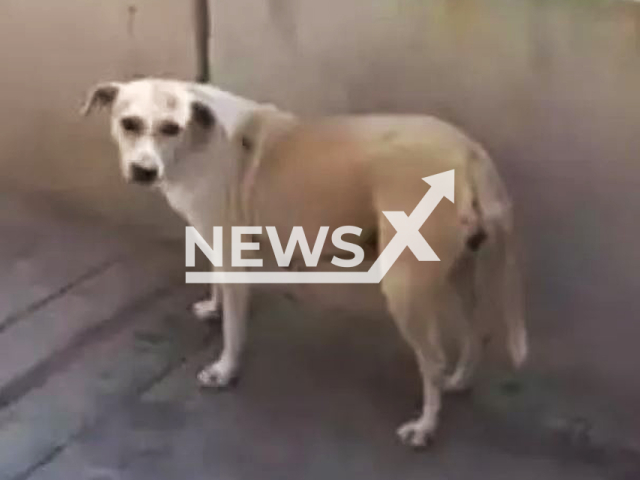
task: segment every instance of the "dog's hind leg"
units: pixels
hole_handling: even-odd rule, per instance
[[[442,303],[443,307],[442,314],[447,321],[451,321],[451,329],[458,344],[458,358],[452,371],[445,377],[443,387],[445,391],[456,392],[467,390],[470,386],[474,374],[482,354],[482,349],[479,332],[477,326],[477,301],[475,288],[476,262],[476,257],[472,253],[460,259],[447,286]]]
[[[454,291],[447,295],[446,311],[448,318],[452,318],[455,331],[455,336],[459,343],[458,357],[453,371],[445,377],[443,384],[444,391],[451,392],[459,392],[464,391],[470,388],[472,379],[480,359],[482,351],[478,333],[471,322],[470,312],[464,308],[463,301]]]
[[[415,353],[422,382],[423,405],[420,416],[402,425],[397,432],[403,443],[414,448],[426,446],[436,431],[441,400],[441,392],[440,387],[445,364],[445,358],[441,343],[437,317],[437,291],[434,284],[426,285],[423,278],[419,278],[408,268],[404,270],[403,265],[398,265],[382,280],[382,289],[387,301],[388,308],[404,338]]]

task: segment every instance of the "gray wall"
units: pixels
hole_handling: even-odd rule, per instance
[[[520,0],[297,0],[215,0],[214,4],[213,69],[217,82],[240,93],[279,104],[304,113],[394,111],[433,113],[460,125],[488,147],[505,176],[516,203],[528,274],[530,320],[534,335],[534,368],[553,369],[561,379],[608,391],[613,398],[634,396],[640,402],[640,383],[636,377],[640,354],[634,343],[640,338],[640,274],[639,223],[640,195],[640,5],[624,1]]]
[[[158,226],[159,231],[174,231],[178,223],[171,212],[153,195],[123,184],[119,177],[116,152],[109,140],[107,116],[98,115],[85,121],[77,115],[85,93],[93,83],[104,80],[130,78],[138,74],[172,76],[192,79],[195,74],[191,3],[168,0],[118,0],[98,1],[76,0],[3,0],[0,4],[0,58],[2,66],[0,98],[4,120],[0,120],[0,188],[23,191],[40,196],[47,195],[69,207],[99,214],[121,222],[148,223]]]

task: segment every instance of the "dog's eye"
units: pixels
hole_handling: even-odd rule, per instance
[[[162,135],[167,136],[174,136],[178,135],[181,131],[181,126],[174,122],[168,121],[161,124],[158,130]]]
[[[126,117],[121,120],[121,125],[123,130],[129,133],[140,133],[143,128],[143,123],[141,119],[136,117]]]

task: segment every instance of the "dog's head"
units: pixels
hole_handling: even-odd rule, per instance
[[[151,79],[145,79],[124,83],[115,82],[99,84],[90,91],[82,111],[85,116],[97,107],[109,108],[111,115],[111,133],[119,148],[123,176],[129,181],[141,184],[150,185],[169,177],[179,164],[194,152],[218,138],[229,138],[240,114],[254,104],[209,86],[200,86],[183,82]]]

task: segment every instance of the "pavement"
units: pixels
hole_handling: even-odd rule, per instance
[[[640,332],[633,313],[611,306],[606,315],[592,305],[580,329],[571,310],[596,298],[543,299],[534,293],[530,313],[532,361],[517,374],[492,363],[483,370],[472,393],[447,397],[436,442],[425,452],[405,450],[395,438],[395,428],[418,411],[420,397],[416,366],[378,301],[365,305],[359,287],[329,287],[319,293],[302,292],[313,301],[300,301],[288,291],[259,289],[254,296],[245,371],[235,388],[216,393],[199,389],[194,378],[199,368],[215,358],[220,346],[220,325],[198,323],[187,307],[206,293],[201,286],[184,285],[183,245],[161,241],[57,209],[46,202],[12,196],[0,196],[0,479],[9,480],[338,479],[522,479],[631,480],[640,479],[640,378],[635,343]],[[624,319],[625,330],[614,329],[617,319]]]

